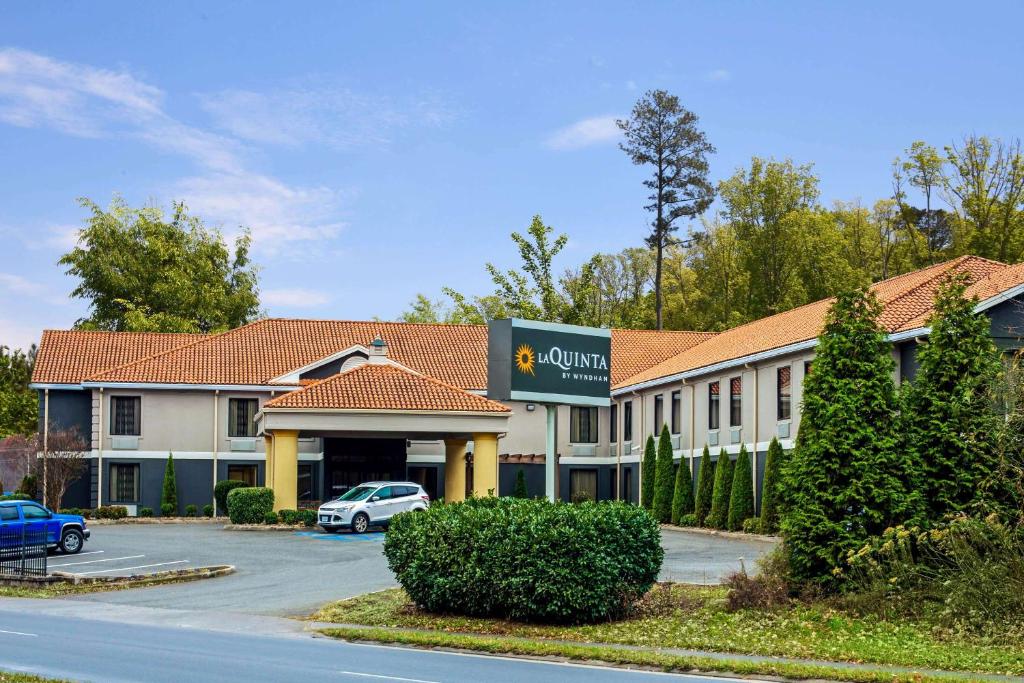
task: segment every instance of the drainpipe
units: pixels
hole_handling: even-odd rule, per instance
[[[212,478],[213,486],[211,490],[211,495],[213,499],[212,503],[214,507],[214,515],[217,516],[217,504],[215,495],[213,495],[217,481],[218,471],[218,427],[219,423],[218,416],[218,407],[220,390],[215,390],[213,400],[213,427],[212,468]]]
[[[639,414],[641,424],[639,430],[639,434],[641,443],[639,463],[638,492],[638,502],[642,503],[643,480],[647,473],[644,470],[643,464],[646,441],[644,432],[646,424],[645,409],[643,397],[637,391],[633,391],[634,402],[639,402]]]
[[[758,496],[758,480],[757,476],[758,468],[758,449],[757,451],[758,435],[759,401],[758,380],[759,374],[757,368],[747,364],[746,367],[752,369],[754,374],[754,381],[753,385],[754,397],[753,439],[752,460],[752,483],[754,496],[755,512],[757,508]]]
[[[43,441],[43,502],[46,506],[48,499],[48,478],[47,474],[48,470],[47,464],[48,442],[49,410],[49,388],[44,390],[44,418]]]
[[[97,454],[97,507],[102,507],[103,469],[103,431],[104,423],[103,418],[104,396],[104,390],[101,386],[99,389],[99,408],[98,412],[99,416]]]
[[[615,446],[616,450],[616,482],[615,501],[621,501],[622,479],[622,463],[621,459],[622,453],[622,444],[621,431],[619,427],[619,416],[621,406],[616,402],[615,421],[616,442]]]
[[[695,438],[695,395],[696,385],[689,385],[691,392],[691,406],[689,426],[689,463],[691,478],[692,479],[695,473],[694,460]],[[683,386],[687,385],[687,381],[683,380]]]

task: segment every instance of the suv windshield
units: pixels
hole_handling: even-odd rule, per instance
[[[337,499],[339,501],[361,501],[367,499],[373,491],[374,491],[379,487],[371,486],[358,486],[352,489],[351,489]]]

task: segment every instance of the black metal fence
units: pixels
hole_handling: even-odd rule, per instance
[[[19,577],[34,576],[47,576],[47,534],[45,529],[39,530],[31,530],[25,529],[23,524],[20,529],[12,525],[0,528],[0,577],[7,576]]]

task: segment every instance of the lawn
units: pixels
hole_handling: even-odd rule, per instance
[[[904,666],[928,669],[1016,675],[1024,675],[1024,646],[997,645],[966,636],[937,632],[927,623],[911,621],[891,621],[854,615],[825,602],[797,604],[776,610],[728,612],[725,608],[725,588],[674,584],[657,587],[644,601],[636,617],[622,621],[578,626],[550,626],[515,623],[508,621],[427,614],[415,609],[400,588],[379,592],[327,605],[310,618],[320,621],[376,627],[400,627],[426,629],[447,634],[478,634],[509,636],[517,638],[631,645],[649,648],[678,648],[730,653]]]

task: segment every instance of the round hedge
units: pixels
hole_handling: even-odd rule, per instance
[[[591,622],[619,617],[654,584],[664,558],[658,525],[646,510],[636,506],[611,502],[570,504],[512,498],[481,498],[453,504],[436,504],[426,511],[400,514],[393,519],[385,537],[384,552],[401,585],[416,604],[428,611],[551,623]]]
[[[263,524],[268,516],[273,514],[274,496],[272,489],[264,487],[242,487],[232,489],[227,496],[230,523],[237,524]]]

